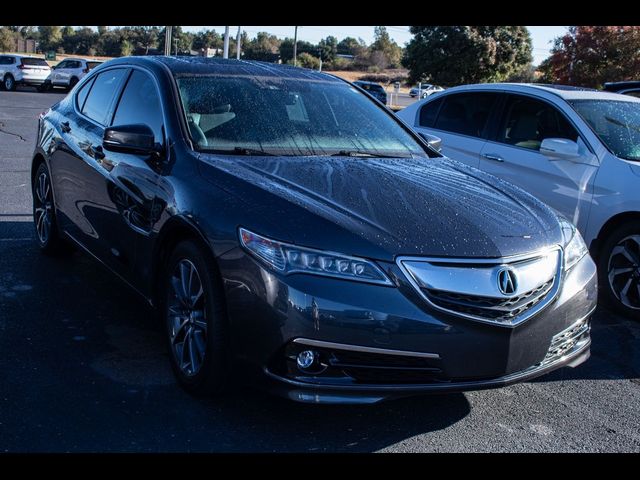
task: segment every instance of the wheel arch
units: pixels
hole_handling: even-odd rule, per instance
[[[177,215],[170,218],[162,227],[154,244],[152,259],[152,302],[154,306],[160,306],[159,295],[161,291],[161,282],[163,269],[171,253],[177,244],[184,240],[192,240],[199,244],[207,254],[211,265],[222,286],[222,278],[219,267],[212,248],[206,236],[198,226],[190,220],[180,215]]]
[[[632,221],[640,221],[640,211],[629,211],[625,212],[622,212],[615,215],[608,219],[599,231],[597,235],[591,243],[589,249],[592,256],[596,261],[599,257],[599,254],[606,239],[613,231],[619,227]]]

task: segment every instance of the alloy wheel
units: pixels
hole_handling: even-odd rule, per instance
[[[608,279],[611,290],[619,301],[628,308],[640,310],[640,235],[632,235],[624,238],[612,249],[608,263]]]
[[[7,76],[4,81],[4,85],[6,90],[10,91],[13,90],[14,84],[14,80],[11,76]]]
[[[182,259],[176,265],[172,274],[168,296],[167,319],[172,352],[182,373],[190,377],[196,375],[200,370],[204,362],[207,342],[206,300],[201,279],[196,267],[189,259]]]
[[[42,245],[46,245],[50,238],[51,232],[53,209],[53,205],[51,187],[47,172],[41,172],[37,179],[35,187],[35,204],[34,217],[38,239]]]

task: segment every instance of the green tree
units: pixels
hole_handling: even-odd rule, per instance
[[[193,49],[198,50],[209,48],[223,48],[223,40],[221,35],[214,30],[202,30],[194,35],[193,44]]]
[[[374,41],[370,47],[371,52],[381,52],[384,57],[384,60],[377,60],[377,63],[384,63],[388,64],[381,68],[386,68],[387,65],[395,68],[401,65],[402,53],[402,48],[394,41],[390,37],[385,26],[376,26],[374,29]],[[378,54],[376,57],[381,58]]]
[[[40,26],[38,27],[40,46],[41,51],[55,50],[61,42],[62,38],[62,34],[61,30],[59,26]]]
[[[4,52],[13,51],[15,48],[15,32],[14,32],[8,28],[4,27],[0,27],[0,51]]]
[[[571,26],[565,35],[555,39],[551,56],[540,65],[539,69],[543,74],[543,80],[548,82],[555,83],[578,85],[590,87],[600,87],[608,81],[636,80],[640,75],[640,26]]]
[[[255,39],[250,40],[247,44],[242,47],[244,52],[244,58],[250,60],[254,60],[273,61],[275,56],[279,54],[281,42],[277,37],[266,32],[259,32]]]
[[[120,53],[119,51],[120,56],[128,56],[132,54],[134,49],[134,47],[132,43],[128,40],[123,40],[120,45]]]
[[[306,52],[297,55],[297,65],[301,67],[306,68],[317,70],[319,68],[320,62],[318,58]]]
[[[318,46],[323,62],[332,62],[336,58],[338,41],[336,37],[332,36],[329,36],[324,39],[320,40]]]
[[[532,45],[528,30],[522,26],[413,26],[409,29],[414,36],[407,46],[403,63],[410,71],[410,82],[426,81],[447,86],[469,83],[500,81],[505,79],[532,61]]]
[[[98,26],[98,33],[100,36],[101,37],[107,33],[109,31],[108,26]]]
[[[355,56],[361,53],[362,47],[361,43],[356,39],[352,37],[346,37],[337,44],[337,53],[345,55],[351,55]]]

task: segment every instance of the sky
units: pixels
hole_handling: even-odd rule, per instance
[[[333,35],[339,39],[349,36],[364,39],[368,44],[373,41],[374,26],[299,26],[298,31],[298,39],[315,43],[329,35]],[[567,26],[528,26],[532,38],[534,62],[536,66],[549,55],[553,39],[565,33]],[[261,31],[265,31],[281,38],[294,36],[294,27],[290,26],[242,26],[242,30],[246,31],[251,38]],[[411,39],[408,26],[387,26],[387,30],[390,35],[399,45],[403,45]],[[205,29],[214,29],[220,33],[224,32],[224,26],[183,26],[184,31],[196,32]],[[229,33],[235,37],[238,26],[232,26]]]

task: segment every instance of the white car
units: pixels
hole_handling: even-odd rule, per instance
[[[54,87],[63,87],[69,89],[73,88],[75,84],[94,68],[102,63],[101,61],[73,58],[69,58],[62,61],[52,68],[53,70],[43,86],[44,91]]]
[[[420,98],[426,98],[434,93],[444,91],[444,88],[442,87],[430,84],[422,84],[420,88],[417,86],[411,89],[409,93],[412,98],[415,97],[420,96]]]
[[[0,54],[0,86],[4,89],[10,91],[15,90],[17,85],[26,85],[38,87],[42,85],[51,72],[51,68],[44,59],[30,56],[18,55]]]
[[[436,96],[417,102],[397,114],[419,133],[441,137],[442,154],[485,171],[524,188],[574,223],[582,234],[598,264],[600,289],[608,301],[621,312],[640,320],[640,98],[594,90],[560,86],[525,84],[480,84],[452,88]]]

